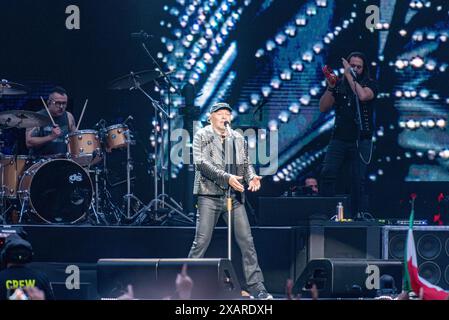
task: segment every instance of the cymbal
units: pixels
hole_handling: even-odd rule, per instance
[[[23,85],[17,83],[11,82],[3,78],[0,82],[0,96],[13,95],[22,95],[27,94],[26,87]]]
[[[44,115],[34,112],[22,110],[9,110],[7,111],[0,112],[0,126],[20,128],[25,128],[40,127],[45,126],[51,123],[51,119],[48,115]]]
[[[145,70],[138,72],[132,72],[129,74],[114,80],[110,83],[108,88],[112,90],[130,90],[136,88],[136,82],[138,82],[140,86],[144,85],[163,76],[160,71],[152,70]]]

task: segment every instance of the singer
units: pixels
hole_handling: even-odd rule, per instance
[[[211,124],[201,129],[195,134],[193,144],[193,157],[195,165],[194,195],[198,195],[198,205],[195,237],[188,258],[203,258],[210,243],[214,228],[221,215],[228,224],[226,212],[226,190],[231,187],[233,226],[236,240],[242,253],[243,269],[248,290],[255,299],[270,299],[274,298],[265,290],[263,274],[258,264],[258,260],[244,204],[244,182],[248,183],[248,190],[254,192],[260,189],[261,182],[249,160],[246,142],[241,134],[229,127],[232,109],[227,103],[217,103],[211,107],[208,121]],[[231,159],[231,172],[225,172],[227,159]],[[225,150],[231,151],[232,147],[231,157]]]
[[[372,137],[374,125],[374,104],[377,94],[377,83],[370,75],[368,62],[364,54],[359,52],[352,52],[347,59],[341,58],[344,69],[344,75],[336,84],[332,83],[327,75],[327,89],[319,101],[320,112],[327,112],[334,108],[335,112],[335,123],[332,135],[323,164],[321,173],[320,192],[323,196],[333,196],[336,192],[336,184],[350,186],[345,189],[351,194],[351,204],[354,217],[361,217],[364,213],[369,212],[369,203],[366,188],[366,172],[372,156]],[[346,169],[351,171],[347,174],[342,174],[342,170],[345,169],[344,164],[347,165]]]
[[[65,157],[67,152],[67,147],[64,138],[67,134],[76,130],[75,120],[72,114],[66,110],[68,101],[68,96],[66,90],[60,87],[54,87],[51,91],[47,101],[47,106],[56,124],[55,128],[51,123],[49,126],[31,128],[27,129],[25,138],[27,147],[31,156],[55,156],[60,155]],[[47,110],[43,109],[37,113],[48,116]]]

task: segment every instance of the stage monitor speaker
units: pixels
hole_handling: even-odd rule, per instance
[[[241,297],[241,288],[235,273],[231,262],[226,259],[100,259],[97,264],[97,279],[98,293],[101,298],[115,298],[123,294],[126,290],[128,285],[132,285],[134,290],[134,297],[140,299],[158,299],[169,298],[176,299],[176,289],[175,282],[177,274],[181,272],[183,266],[187,264],[187,273],[193,282],[192,299],[235,299]]]
[[[449,226],[414,226],[414,237],[416,249],[419,272],[420,276],[435,285],[447,290],[449,289],[449,268],[448,264],[449,254]],[[388,226],[383,229],[383,258],[403,261],[408,230],[408,226]]]
[[[374,297],[380,292],[379,289],[383,289],[382,293],[400,293],[402,286],[402,274],[403,267],[402,263],[398,261],[378,260],[346,259],[316,259],[309,262],[306,268],[295,284],[293,292],[306,298],[311,296],[311,291],[313,284],[315,284],[320,298],[351,298]],[[375,273],[380,277],[376,284]]]

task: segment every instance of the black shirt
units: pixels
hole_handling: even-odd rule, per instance
[[[50,283],[46,275],[40,272],[23,265],[24,266],[12,266],[4,270],[0,271],[0,300],[6,300],[14,293],[15,289],[19,288],[30,287],[36,287],[45,293],[45,300],[54,300],[54,294]]]
[[[333,138],[344,141],[353,142],[357,140],[359,136],[359,130],[357,118],[357,111],[356,98],[354,93],[350,87],[347,81],[340,81],[333,95],[335,99],[335,104],[334,104],[336,116],[333,134]],[[364,129],[360,134],[361,139],[371,139],[374,128],[374,103],[376,99],[378,91],[377,84],[373,79],[366,79],[357,84],[371,89],[374,93],[374,97],[372,100],[365,102],[360,102],[360,108],[362,115],[362,122]]]
[[[62,133],[59,137],[54,140],[47,143],[39,147],[30,149],[30,155],[37,156],[44,155],[48,155],[67,154],[67,145],[65,142],[65,137],[69,132],[69,123],[67,111],[59,117],[53,117],[55,122],[60,128]],[[32,134],[33,137],[42,137],[50,135],[52,132],[53,127],[51,123],[50,125],[44,127],[40,127],[39,129],[34,131]],[[47,110],[42,110],[37,113],[48,115]]]

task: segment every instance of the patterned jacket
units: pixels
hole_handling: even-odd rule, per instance
[[[224,195],[228,187],[228,180],[231,175],[226,172],[226,165],[223,153],[223,147],[220,135],[214,131],[210,124],[198,131],[195,135],[193,143],[193,159],[195,166],[195,174],[194,189],[193,193],[197,195]],[[236,173],[237,176],[243,176],[247,185],[256,175],[255,169],[249,160],[247,143],[239,132],[232,130],[233,138],[226,141],[234,141]]]

